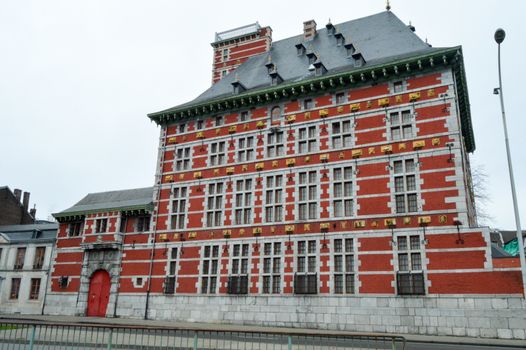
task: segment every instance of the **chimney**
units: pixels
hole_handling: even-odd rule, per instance
[[[14,193],[15,197],[19,203],[21,203],[21,199],[22,191],[19,189],[14,189]]]
[[[24,211],[28,211],[29,207],[30,192],[24,192],[23,195],[23,201],[22,206],[23,204]]]
[[[304,40],[307,41],[311,40],[315,37],[316,33],[316,22],[313,20],[308,20],[303,23],[304,35]]]
[[[215,36],[215,41],[211,44],[214,50],[213,66],[212,73],[212,83],[214,84],[223,78],[224,76],[233,71],[240,65],[252,56],[269,51],[272,43],[272,29],[269,27],[261,27],[258,22],[218,33]]]
[[[36,218],[36,205],[33,205],[35,206],[31,209],[30,210],[30,214],[34,221]]]

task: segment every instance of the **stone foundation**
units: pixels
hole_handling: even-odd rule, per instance
[[[292,296],[168,296],[152,295],[150,299],[150,309],[148,315],[150,319],[190,322],[218,323],[305,328],[367,332],[381,332],[407,334],[462,336],[510,339],[526,339],[526,301],[519,297],[388,297],[366,297],[312,296],[304,297]],[[81,307],[75,308],[75,296],[49,295],[45,313],[53,315],[85,315]],[[140,318],[144,316],[145,295],[119,295],[117,313],[118,317]]]

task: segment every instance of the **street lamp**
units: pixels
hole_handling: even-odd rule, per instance
[[[502,83],[501,70],[500,47],[505,38],[505,31],[500,28],[495,31],[494,38],[498,46],[498,63],[499,87],[494,89],[493,93],[500,96],[500,100],[506,147],[509,172],[513,203],[516,226],[516,232],[518,243],[520,262],[522,275],[523,289],[524,295],[526,298],[526,265],[524,249],[524,244],[522,236],[519,213],[513,172],[511,155],[510,151],[504,105]]]

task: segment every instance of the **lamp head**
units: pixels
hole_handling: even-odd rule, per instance
[[[501,44],[504,40],[506,35],[504,30],[502,28],[498,28],[495,33],[494,36],[494,38],[497,43],[497,44]]]

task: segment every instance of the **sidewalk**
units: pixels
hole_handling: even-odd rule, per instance
[[[364,334],[361,332],[355,332],[324,330],[291,328],[227,324],[208,323],[177,322],[134,319],[112,318],[78,317],[74,316],[9,315],[0,315],[0,322],[7,322],[10,320],[27,320],[40,321],[69,324],[83,324],[88,325],[92,324],[105,325],[145,327],[164,328],[173,328],[191,330],[203,330],[235,332],[233,331],[289,334],[298,334],[307,332],[312,335],[323,335],[331,334],[341,335]],[[408,342],[415,343],[433,343],[467,345],[500,346],[509,347],[526,348],[526,340],[516,340],[481,338],[460,337],[450,336],[436,336],[401,334],[389,334],[369,333],[367,334],[390,335],[399,335],[405,337]]]

